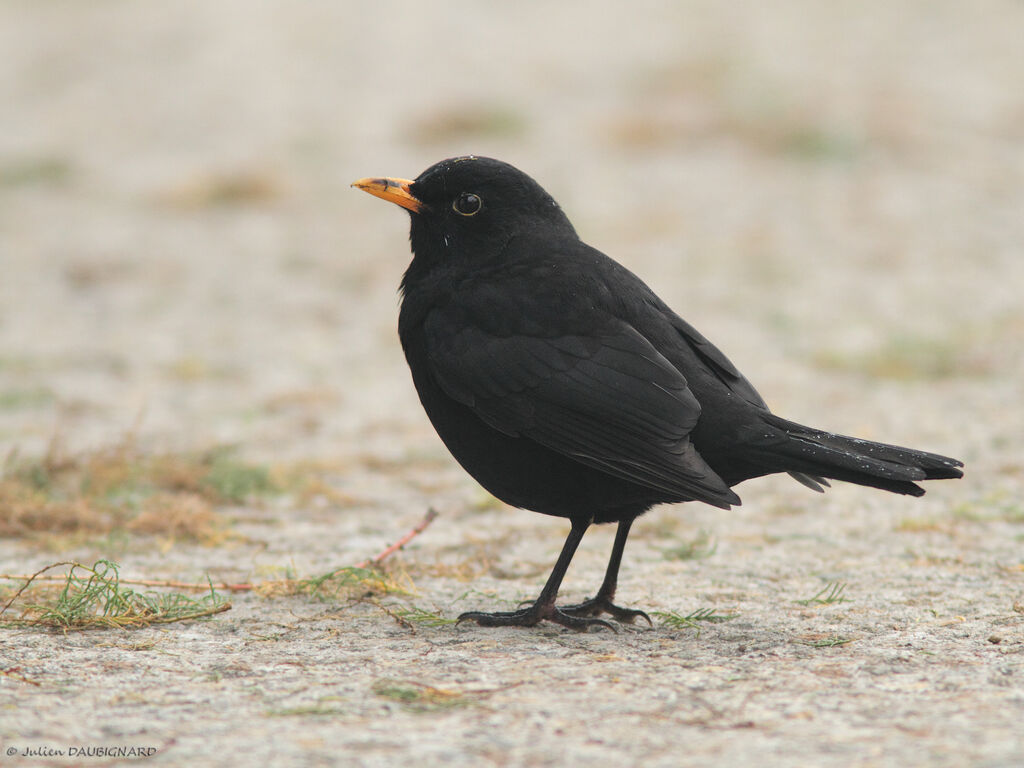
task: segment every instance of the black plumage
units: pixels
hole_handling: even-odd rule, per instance
[[[403,278],[399,334],[422,406],[450,452],[481,485],[507,504],[569,519],[572,527],[556,566],[538,600],[520,612],[463,614],[483,625],[532,625],[543,619],[579,629],[609,623],[593,617],[605,612],[625,622],[646,614],[613,605],[619,564],[632,521],[654,504],[697,500],[726,509],[741,502],[731,487],[753,477],[784,471],[816,491],[836,479],[916,496],[924,493],[916,481],[961,477],[960,462],[940,455],[838,435],[792,423],[771,413],[758,393],[725,355],[661,301],[645,283],[621,265],[581,241],[560,207],[534,180],[506,163],[480,156],[443,160],[412,181],[388,178],[361,179],[354,185],[410,210],[413,259]],[[576,606],[555,607],[557,590],[579,541],[591,522],[620,524],[604,583],[594,598]]]

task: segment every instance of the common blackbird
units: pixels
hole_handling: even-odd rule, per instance
[[[363,178],[352,185],[410,211],[412,260],[402,279],[399,335],[418,395],[435,429],[456,460],[490,493],[512,506],[569,519],[571,529],[552,572],[538,598],[528,607],[507,613],[469,612],[458,618],[487,626],[533,626],[543,619],[574,629],[613,625],[597,617],[602,613],[628,623],[647,614],[613,604],[622,553],[633,521],[655,504],[698,500],[727,510],[741,501],[730,487],[751,478],[784,471],[817,492],[834,479],[915,496],[925,493],[915,481],[962,477],[960,461],[931,453],[839,435],[794,423],[771,413],[761,396],[722,352],[672,310],[636,275],[581,240],[557,202],[530,176],[499,160],[467,155],[438,162],[415,179]],[[619,524],[605,578],[595,596],[577,605],[556,607],[557,589],[586,530],[593,522]]]

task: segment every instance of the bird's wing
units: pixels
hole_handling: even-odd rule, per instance
[[[752,385],[728,358],[728,357],[691,325],[674,313],[669,310],[670,322],[704,363],[726,387],[740,397],[758,407],[767,408],[765,401]]]
[[[495,334],[469,322],[461,315],[458,322],[443,309],[435,309],[424,322],[427,356],[435,379],[449,396],[468,407],[491,427],[511,436],[522,436],[609,474],[662,491],[672,498],[701,500],[724,507],[741,502],[695,450],[688,437],[700,414],[700,407],[682,375],[633,327],[621,321],[608,321],[599,334],[544,337],[522,334]]]

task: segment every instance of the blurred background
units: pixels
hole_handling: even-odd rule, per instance
[[[162,449],[233,443],[260,457],[324,457],[359,451],[399,457],[411,450],[444,454],[417,404],[396,337],[397,285],[409,258],[405,213],[348,188],[351,180],[368,175],[414,176],[443,157],[469,153],[497,156],[532,174],[560,201],[584,239],[627,265],[733,358],[776,409],[794,420],[959,455],[1004,482],[1019,482],[1024,361],[1024,45],[1024,5],[1018,2],[543,3],[185,2],[169,3],[7,1],[0,4],[0,453],[40,454],[56,435],[73,451],[105,445],[129,432]]]
[[[1024,530],[1024,4],[1018,0],[510,2],[0,0],[0,572],[29,575],[54,560],[116,558],[126,578],[245,582],[228,615],[146,633],[6,631],[0,637],[4,746],[162,745],[153,760],[171,764],[335,765],[343,754],[354,764],[537,765],[792,765],[797,754],[809,765],[1021,765]],[[510,511],[490,498],[450,459],[420,408],[397,338],[398,284],[409,260],[407,214],[348,186],[360,176],[415,176],[441,158],[470,153],[496,156],[531,174],[559,201],[585,240],[628,266],[735,361],[778,413],[806,424],[959,457],[968,475],[914,500],[847,485],[820,497],[779,476],[743,485],[744,505],[728,513],[701,504],[652,510],[631,535],[618,599],[653,612],[655,630],[577,635],[550,628],[502,633],[445,625],[464,610],[506,608],[535,595],[562,543],[566,521]],[[422,523],[428,505],[443,516],[385,566],[394,586],[361,577],[326,593],[322,585]],[[613,529],[591,531],[573,562],[562,597],[575,602],[601,582]],[[0,578],[0,607],[26,579]]]

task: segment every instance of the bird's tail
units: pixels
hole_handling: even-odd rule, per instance
[[[770,451],[775,471],[787,471],[802,483],[819,491],[826,478],[873,487],[901,494],[920,496],[925,492],[916,482],[925,480],[962,478],[962,462],[952,458],[913,449],[840,435],[811,428],[768,414],[766,419],[769,424],[785,432],[785,439],[773,445]]]

